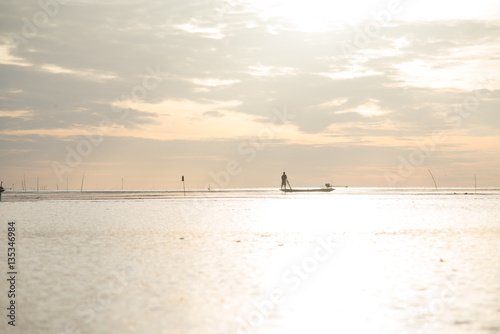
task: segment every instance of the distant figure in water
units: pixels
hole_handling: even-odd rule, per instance
[[[281,184],[281,188],[285,187],[286,190],[287,176],[284,171],[283,174],[281,177],[282,182]]]

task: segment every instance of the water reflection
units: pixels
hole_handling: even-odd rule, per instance
[[[18,218],[23,246],[19,259],[23,266],[23,315],[27,320],[20,325],[20,332],[62,332],[69,321],[87,333],[295,333],[491,333],[500,328],[500,224],[499,195],[455,196],[447,194],[411,194],[388,191],[381,193],[338,193],[325,196],[253,195],[249,197],[227,193],[223,196],[196,198],[87,200],[2,203],[2,214]],[[117,293],[101,294],[109,288],[114,272],[123,272],[126,289]],[[91,310],[94,314],[92,321],[88,321]],[[52,284],[55,274],[58,286]]]

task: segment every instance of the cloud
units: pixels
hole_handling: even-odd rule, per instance
[[[304,153],[295,146],[301,141],[310,145],[349,144],[353,154],[368,154],[354,148],[379,138],[374,146],[388,148],[392,137],[395,152],[401,138],[421,138],[437,130],[473,136],[496,136],[500,127],[498,114],[500,73],[500,22],[496,19],[465,18],[457,14],[460,19],[413,20],[403,15],[380,27],[378,33],[363,37],[365,26],[374,19],[364,14],[353,24],[328,24],[319,29],[306,29],[303,22],[291,22],[292,15],[263,15],[259,6],[245,1],[168,1],[154,2],[127,0],[98,2],[82,0],[45,8],[36,1],[26,2],[22,7],[10,1],[0,4],[0,69],[2,76],[0,83],[0,130],[3,135],[44,134],[58,139],[102,128],[104,123],[114,129],[108,136],[130,137],[145,146],[141,140],[194,139],[215,140],[236,141],[256,133],[273,119],[272,110],[286,107],[295,117],[289,121],[279,139],[289,143],[299,157]],[[480,102],[468,116],[458,115],[455,109],[476,101]],[[346,43],[354,44],[356,38],[366,41],[362,47],[354,47],[347,56],[341,47]],[[12,152],[13,142],[7,141],[2,149]],[[359,11],[369,13],[371,9],[362,7]]]

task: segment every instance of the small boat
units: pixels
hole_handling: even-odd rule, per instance
[[[280,189],[281,191],[286,192],[330,192],[334,190],[336,190],[328,183],[326,183],[324,188],[299,188],[291,189],[293,188],[287,189]]]

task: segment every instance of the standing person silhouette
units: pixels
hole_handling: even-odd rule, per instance
[[[282,183],[281,182],[281,187],[282,189],[284,185],[285,188],[286,190],[287,176],[284,171],[283,174],[281,177]]]

